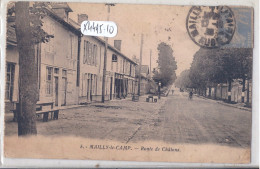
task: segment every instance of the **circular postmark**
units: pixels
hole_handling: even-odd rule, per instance
[[[236,26],[235,21],[234,15],[230,8],[226,6],[193,6],[190,10],[187,16],[186,21],[186,27],[189,35],[192,40],[198,45],[205,48],[217,48],[229,43],[231,41],[235,31]]]

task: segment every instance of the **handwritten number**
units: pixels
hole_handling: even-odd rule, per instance
[[[106,33],[111,34],[113,34],[115,30],[115,29],[114,25],[104,24],[100,24],[99,22],[87,21],[83,26],[83,32],[85,32],[85,31],[90,33],[92,32],[97,35],[100,34]]]
[[[109,30],[109,32],[111,35],[114,31],[114,27],[112,25]]]
[[[102,34],[102,28],[103,24],[102,24],[99,26],[100,34]]]

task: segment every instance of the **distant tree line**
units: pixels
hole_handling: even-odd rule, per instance
[[[208,49],[200,48],[194,55],[193,61],[192,61],[190,69],[182,72],[176,81],[175,85],[182,88],[190,88],[195,90],[201,92],[201,91],[206,92],[207,88],[209,89],[209,94],[211,94],[211,88],[216,86],[221,83],[227,83],[228,87],[228,92],[231,92],[232,83],[235,79],[241,80],[242,86],[242,92],[246,91],[245,90],[245,81],[252,79],[252,65],[253,61],[252,54],[252,48],[236,48],[214,49]],[[229,94],[228,99],[230,103],[231,97]],[[242,102],[244,102],[244,98],[242,98]]]

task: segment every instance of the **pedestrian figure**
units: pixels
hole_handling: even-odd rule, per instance
[[[193,95],[192,91],[190,91],[189,94],[189,99],[191,100]]]
[[[173,89],[172,92],[172,96],[174,92],[174,91]]]

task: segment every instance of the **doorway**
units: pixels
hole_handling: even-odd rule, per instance
[[[67,83],[67,78],[63,77],[62,80],[61,96],[61,105],[64,106],[66,105],[66,97]]]
[[[54,77],[55,83],[55,106],[58,106],[58,77]]]
[[[111,77],[110,80],[110,100],[112,100],[113,95],[112,91],[113,81],[113,77]]]

